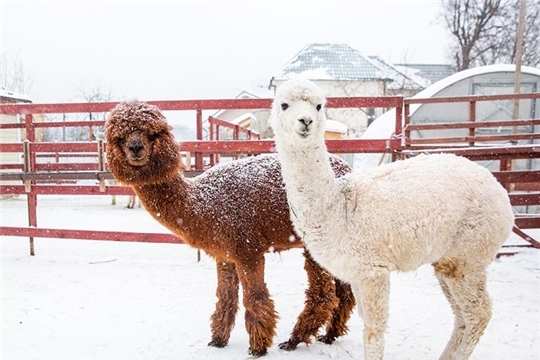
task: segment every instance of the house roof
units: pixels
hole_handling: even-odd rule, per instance
[[[308,45],[304,48],[277,73],[271,80],[270,86],[273,80],[286,80],[296,76],[302,76],[314,80],[376,81],[392,81],[384,69],[377,65],[376,63],[353,48],[346,44],[326,44],[317,43]]]
[[[247,91],[243,90],[241,92],[237,94],[234,98],[237,99],[257,99],[261,98],[259,96]],[[223,110],[218,110],[211,115],[214,117],[220,118],[219,117],[219,116],[229,110],[225,110],[221,109]]]
[[[387,88],[391,90],[398,90],[402,89],[407,90],[421,91],[426,87],[425,82],[421,80],[412,78],[408,76],[393,65],[389,64],[377,56],[369,56],[369,60],[370,59],[386,72],[386,74],[394,80],[387,85]]]
[[[257,99],[261,98],[259,96],[247,91],[243,90],[240,93],[235,96],[235,99]]]
[[[400,71],[405,74],[410,78],[415,79],[419,82],[424,82],[424,87],[427,87],[432,84],[451,75],[452,75],[456,72],[452,65],[446,64],[395,64],[395,67]]]
[[[19,102],[31,102],[31,100],[28,96],[23,94],[10,91],[1,86],[0,89],[0,98],[7,99]]]

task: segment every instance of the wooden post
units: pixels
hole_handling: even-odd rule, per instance
[[[473,124],[476,120],[476,101],[470,101],[469,108],[469,121]],[[470,138],[474,138],[476,134],[476,130],[475,126],[471,125],[471,127],[469,127],[469,131],[468,134]],[[469,145],[470,147],[474,147],[475,143],[473,140],[469,141]]]
[[[104,144],[102,139],[101,139],[97,141],[98,149],[98,171],[103,172],[105,168],[104,161]],[[104,179],[100,177],[99,182],[99,188],[100,192],[105,192],[106,190],[106,184]]]
[[[37,227],[36,211],[37,203],[36,195],[32,193],[32,180],[25,180],[25,190],[28,194],[27,195],[28,221],[30,227]],[[31,154],[30,145],[30,141],[26,138],[23,143],[24,161],[24,172],[27,173],[31,172],[32,168]],[[34,257],[35,253],[34,238],[31,236],[29,239],[30,255]]]

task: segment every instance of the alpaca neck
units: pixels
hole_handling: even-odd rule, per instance
[[[329,161],[327,149],[325,143],[311,144],[300,148],[294,144],[281,143],[278,141],[276,145],[281,161],[282,173],[290,203],[295,207],[304,208],[310,204],[320,204],[332,198],[337,190],[336,185],[334,172]],[[325,197],[320,195],[325,193]]]
[[[197,248],[195,237],[191,233],[191,229],[196,224],[200,222],[195,211],[193,211],[194,205],[192,193],[192,188],[189,183],[180,173],[164,182],[152,183],[132,186],[137,195],[140,199],[141,203],[151,216],[187,243]]]

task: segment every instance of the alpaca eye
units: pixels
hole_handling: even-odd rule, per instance
[[[284,111],[288,109],[289,105],[286,103],[282,103],[281,105],[281,109]]]
[[[322,106],[323,105],[319,104],[316,106],[316,110],[319,111],[321,110]]]

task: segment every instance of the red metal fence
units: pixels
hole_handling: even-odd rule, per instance
[[[404,99],[400,97],[379,97],[329,98],[327,104],[328,108],[374,108],[395,109],[394,136],[383,139],[364,140],[360,139],[327,140],[328,150],[334,153],[388,153],[397,158],[412,156],[420,152],[453,152],[475,160],[494,159],[500,161],[500,168],[495,174],[508,190],[515,206],[540,205],[540,169],[533,168],[517,171],[512,168],[512,162],[518,159],[540,159],[540,146],[536,140],[540,138],[540,118],[493,122],[489,121],[476,122],[475,107],[478,102],[502,99],[540,99],[540,93],[516,95],[479,96],[427,99]],[[0,130],[17,128],[24,129],[27,141],[0,144],[0,153],[18,153],[25,159],[23,164],[0,164],[0,180],[18,180],[18,185],[0,185],[0,195],[18,194],[27,196],[29,227],[0,226],[0,235],[29,237],[33,243],[33,237],[104,240],[157,242],[182,242],[177,238],[168,234],[92,231],[40,228],[37,221],[38,195],[51,194],[92,195],[133,195],[131,188],[109,184],[106,180],[113,180],[105,160],[106,144],[101,140],[96,141],[51,143],[35,141],[37,129],[68,126],[87,127],[103,126],[105,121],[35,122],[32,114],[105,113],[111,110],[117,102],[101,103],[35,104],[0,104],[0,114],[18,115],[25,120],[20,123],[0,124]],[[224,99],[219,100],[167,101],[148,101],[164,111],[190,111],[195,113],[196,140],[179,142],[179,151],[185,154],[188,164],[187,176],[196,175],[215,163],[220,155],[239,156],[273,152],[273,141],[256,139],[254,133],[248,133],[252,140],[235,140],[225,141],[212,137],[208,140],[203,140],[203,111],[223,109],[269,109],[272,99]],[[463,102],[469,103],[469,118],[460,123],[442,124],[411,124],[410,104],[422,104],[434,102],[448,103]],[[477,137],[476,128],[514,126],[532,126],[533,132],[524,134],[514,133],[501,136],[495,140],[511,141],[507,145],[477,146],[478,141],[494,140]],[[413,139],[410,132],[429,128],[441,130],[459,127],[469,129],[469,136],[462,138],[451,138]],[[528,215],[518,216],[515,230],[533,246],[540,247],[539,243],[522,232],[523,228],[540,228],[540,216]],[[216,126],[229,126],[215,119],[209,119],[210,134],[215,134]],[[71,183],[78,180],[96,180],[99,185],[79,185]],[[52,163],[42,163],[37,160],[44,157],[55,159]],[[73,159],[95,159],[85,162]],[[526,140],[527,144],[517,144],[521,140]],[[61,161],[71,157],[71,162]],[[237,134],[244,130],[235,129]]]
[[[62,194],[77,195],[133,195],[132,189],[126,187],[108,184],[105,180],[113,180],[105,161],[106,144],[102,140],[71,143],[43,142],[35,142],[36,130],[41,128],[74,126],[81,127],[103,126],[105,121],[35,122],[32,114],[97,113],[107,112],[116,106],[116,102],[101,103],[41,104],[8,104],[0,105],[0,114],[24,116],[24,123],[0,124],[0,130],[19,128],[25,130],[27,140],[23,142],[5,143],[0,144],[0,153],[14,153],[21,154],[25,161],[21,164],[1,164],[0,170],[9,172],[0,172],[0,180],[19,180],[21,185],[0,185],[0,195],[18,194],[27,196],[29,227],[20,227],[0,226],[0,235],[30,237],[32,251],[33,237],[103,240],[162,242],[182,242],[173,235],[103,231],[86,231],[62,229],[39,228],[37,218],[38,195]],[[195,160],[193,166],[189,166],[185,176],[193,176],[203,171],[218,155],[251,155],[272,152],[274,147],[273,140],[234,140],[230,141],[212,140],[203,141],[203,110],[230,109],[255,109],[271,107],[272,99],[236,99],[232,100],[156,101],[148,101],[164,111],[195,111],[196,140],[179,142],[179,151],[187,154],[186,158]],[[399,148],[399,142],[396,138],[382,140],[356,140],[330,141],[328,145],[330,150],[337,153],[354,152],[391,152]],[[403,101],[402,97],[385,97],[383,98],[333,98],[328,100],[327,106],[331,108],[364,107],[397,108],[396,118],[401,119],[401,112]],[[68,157],[95,158],[92,162],[56,162],[45,164],[39,163],[36,159],[47,156],[59,159]],[[69,180],[97,180],[100,185],[78,185],[65,182]],[[401,126],[401,121],[396,121],[396,126]]]

